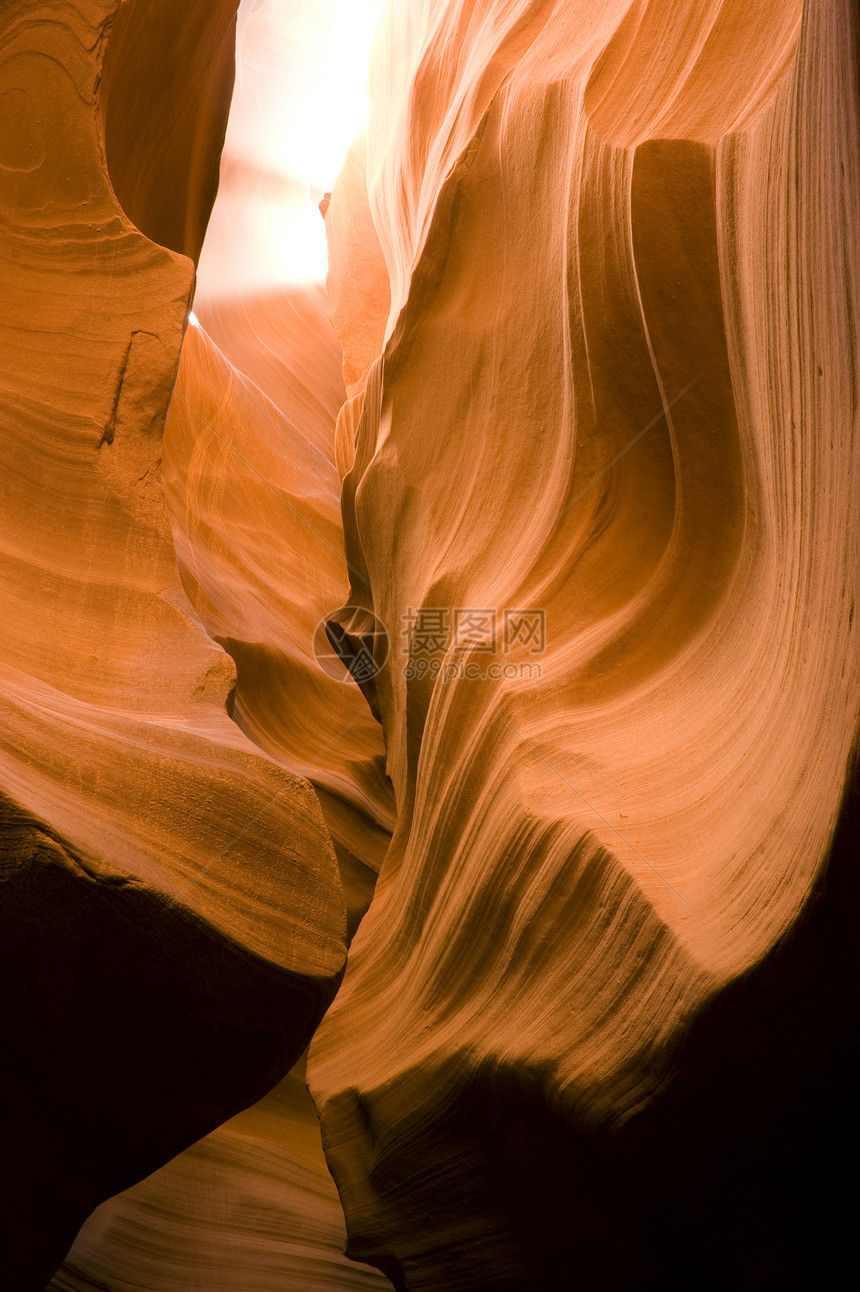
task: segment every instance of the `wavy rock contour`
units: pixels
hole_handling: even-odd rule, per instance
[[[228,651],[237,669],[228,709],[234,722],[283,769],[312,783],[333,843],[346,898],[348,934],[366,909],[391,831],[391,791],[382,771],[382,737],[358,690],[334,659],[323,672],[314,658],[314,629],[342,599],[347,588],[337,474],[332,464],[334,420],[343,398],[340,348],[325,311],[325,292],[320,283],[261,285],[261,275],[279,264],[279,251],[259,235],[275,221],[289,231],[295,189],[245,154],[248,141],[271,129],[258,79],[237,75],[214,206],[198,271],[192,325],[185,336],[164,435],[161,477],[184,589],[207,632]],[[60,1290],[142,1286],[160,1292],[176,1287],[229,1290],[388,1286],[381,1274],[345,1258],[342,1211],[324,1157],[301,1060],[274,1091],[145,1180],[102,1204],[86,1223],[50,1287]],[[113,130],[117,155],[107,152],[115,185],[150,234],[166,242],[164,193],[193,168],[170,170],[167,185],[136,184],[135,142]],[[166,109],[159,137],[214,100],[211,89],[198,104],[193,95]],[[246,20],[241,57],[256,64],[267,29]],[[138,40],[128,60],[140,72],[158,48]],[[116,81],[112,101],[126,122],[134,118]],[[202,31],[193,49],[212,63],[212,41]],[[192,139],[214,137],[210,119],[195,123]],[[122,65],[111,42],[106,62]]]
[[[311,1046],[309,1074],[355,1255],[379,1265],[403,1288],[689,1287],[808,1286],[820,1254],[822,1213],[802,1238],[805,1187],[790,1149],[811,1107],[846,1094],[857,1068],[826,947],[838,894],[856,910],[843,840],[827,868],[858,718],[856,384],[858,148],[856,15],[848,3],[545,3],[450,3],[389,8],[376,47],[365,181],[355,154],[328,206],[334,316],[355,383],[339,424],[346,551],[354,577],[340,627],[358,637],[377,616],[400,647],[375,681],[398,817],[371,907],[353,944],[344,985]],[[828,1119],[799,1157],[819,1172],[836,1134]],[[377,358],[368,356],[367,316],[377,320]],[[852,963],[843,930],[832,964]],[[830,1063],[808,1058],[824,1035]],[[755,1092],[771,1082],[781,1093],[769,1104]],[[804,955],[816,985],[799,986]],[[796,1005],[798,1036],[784,1025]]]
[[[0,194],[4,294],[2,428],[7,472],[2,502],[2,572],[5,615],[2,647],[3,945],[6,979],[19,985],[4,1001],[7,1182],[2,1268],[8,1288],[42,1288],[93,1205],[149,1172],[274,1085],[300,1053],[339,982],[345,955],[345,911],[335,856],[316,798],[306,781],[284,771],[245,738],[225,712],[236,673],[230,658],[206,635],[181,587],[161,486],[161,439],[193,283],[193,263],[173,249],[159,222],[185,215],[184,250],[200,245],[227,103],[195,134],[193,113],[164,141],[168,105],[160,99],[149,115],[151,131],[136,138],[135,167],[158,164],[144,150],[169,145],[195,164],[165,210],[141,200],[134,215],[169,245],[158,245],[136,229],[117,200],[105,157],[129,125],[111,115],[128,107],[122,50],[164,32],[166,7],[89,0],[85,3],[7,4],[2,15]],[[204,85],[216,95],[224,83],[224,57],[205,63],[212,47],[229,52],[234,3],[187,7],[197,37],[181,24],[177,35]],[[105,44],[115,18],[120,42],[104,64]]]
[[[0,659],[3,884],[6,1036],[7,1286],[41,1289],[92,1206],[213,1132],[91,1217],[54,1289],[380,1287],[382,1279],[338,1256],[338,1218],[299,1066],[252,1109],[301,1052],[341,979],[347,934],[356,931],[344,984],[312,1044],[308,1069],[355,1256],[406,1290],[836,1287],[854,1258],[841,1167],[857,1150],[857,798],[848,773],[860,702],[855,612],[857,581],[858,27],[848,0],[657,4],[656,0],[392,3],[375,48],[374,113],[327,203],[330,314],[344,353],[341,383],[318,292],[200,298],[203,327],[182,335],[225,131],[235,0],[15,2],[0,18],[0,172],[5,340],[0,429],[8,462],[0,553],[6,621]],[[357,688],[315,658],[317,622],[340,600],[330,634],[346,650],[372,642],[379,671]],[[218,228],[223,257],[242,229],[246,175],[229,156],[221,177],[236,201]],[[134,76],[147,50],[155,81]]]

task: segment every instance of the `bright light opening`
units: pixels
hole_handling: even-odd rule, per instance
[[[326,278],[326,232],[317,206],[324,192],[331,189],[350,144],[368,117],[367,77],[370,43],[385,0],[243,0],[238,15],[236,82],[221,167],[221,183],[198,270],[197,301]]]

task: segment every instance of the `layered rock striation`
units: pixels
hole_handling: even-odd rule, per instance
[[[3,1277],[7,1288],[42,1288],[93,1205],[143,1176],[272,1087],[301,1053],[340,980],[345,958],[346,913],[334,850],[313,789],[301,776],[286,771],[245,738],[226,711],[237,677],[231,658],[208,636],[182,588],[161,484],[162,436],[194,281],[193,261],[208,214],[226,117],[235,3],[186,7],[143,123],[133,57],[164,36],[169,6],[88,1],[5,5],[0,23],[0,207],[3,301],[0,318],[5,356],[0,416],[4,461],[0,563],[4,609],[0,667],[4,1001],[3,1139],[6,1148]],[[152,178],[167,157],[177,186],[156,191]],[[193,98],[202,111],[175,115],[175,106]],[[133,208],[140,232],[117,198],[121,190]]]
[[[357,148],[328,206],[332,301],[352,394],[338,425],[351,605],[336,618],[356,638],[381,619],[397,646],[374,684],[398,815],[372,905],[353,944],[345,982],[312,1045],[309,1072],[355,1255],[380,1265],[402,1288],[713,1287],[808,1286],[826,1229],[798,1237],[806,1186],[790,1157],[798,1127],[820,1101],[844,1100],[857,1062],[824,948],[845,874],[827,866],[857,724],[857,454],[858,156],[856,15],[848,3],[747,5],[451,3],[389,8],[376,44],[365,164]],[[817,1140],[799,1156],[820,1173],[836,1140],[837,1113]],[[815,985],[799,986],[798,956],[808,957]],[[851,958],[844,940],[832,953],[844,972]],[[770,1051],[754,1038],[784,1028]],[[770,1108],[751,1092],[779,1087]],[[744,1214],[762,1207],[759,1235]]]
[[[236,2],[147,0],[12,1],[0,16],[1,434],[3,441],[0,810],[3,913],[6,1179],[4,1286],[44,1288],[84,1219],[105,1197],[50,1286],[59,1292],[374,1288],[447,1292],[836,1286],[850,1265],[851,1224],[840,1169],[858,1147],[857,799],[851,760],[860,702],[857,646],[858,25],[849,0],[657,4],[657,0],[446,0],[388,5],[371,65],[373,112],[325,206],[330,327],[319,286],[270,290],[244,280],[252,206],[286,210],[292,190],[226,148],[208,255],[224,272],[195,302],[201,325],[185,328],[227,126]],[[339,1254],[341,1219],[299,1058],[336,993],[310,1048],[307,1070],[355,1264]]]

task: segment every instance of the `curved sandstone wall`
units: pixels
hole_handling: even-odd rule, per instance
[[[378,30],[371,67],[372,112],[323,208],[329,249],[328,289],[245,282],[254,204],[290,203],[289,186],[225,148],[237,2],[142,0],[11,1],[0,15],[0,226],[4,488],[0,497],[3,951],[7,1175],[5,1287],[41,1290],[100,1201],[51,1286],[58,1292],[287,1292],[382,1287],[437,1292],[829,1287],[842,1281],[854,1220],[841,1179],[858,1146],[856,785],[850,770],[859,709],[857,313],[860,287],[857,11],[847,0],[391,0]],[[204,253],[218,270],[187,311],[219,174],[221,200]]]
[[[342,977],[347,915],[334,850],[315,795],[306,780],[281,768],[244,737],[225,710],[237,676],[230,657],[206,634],[182,588],[161,484],[162,436],[194,280],[194,263],[174,249],[155,208],[134,214],[169,245],[150,241],[119,203],[104,149],[125,92],[116,58],[111,94],[100,98],[101,71],[117,0],[6,4],[0,17],[0,196],[3,370],[0,421],[4,460],[0,556],[4,608],[0,671],[4,999],[2,1029],[7,1048],[2,1099],[8,1192],[3,1218],[3,1280],[6,1287],[42,1289],[93,1205],[147,1173],[268,1090],[299,1056]],[[189,212],[189,251],[201,241],[221,140],[207,118],[192,150],[199,164],[171,197],[171,216]],[[159,84],[133,163],[142,167],[147,147],[159,151],[181,68]],[[122,40],[137,45],[170,37],[150,7],[130,2],[118,17]],[[228,2],[197,7],[194,39],[224,47],[236,7]],[[205,85],[224,87],[224,63],[198,70]]]
[[[406,1288],[668,1287],[702,1285],[755,1286],[756,1246],[717,1182],[791,1141],[816,1080],[782,1073],[783,1053],[751,1058],[750,1083],[787,1080],[779,1108],[749,1128],[749,1143],[672,1170],[641,1155],[680,1092],[737,984],[770,963],[799,920],[829,854],[857,720],[856,312],[858,296],[856,27],[848,4],[452,3],[391,7],[376,46],[367,151],[345,170],[328,207],[334,310],[349,373],[362,373],[340,423],[346,549],[353,577],[343,628],[359,636],[374,612],[398,646],[374,685],[398,807],[393,839],[338,996],[311,1046],[310,1076],[355,1255],[376,1262]],[[741,1062],[767,1012],[790,1013],[796,985],[787,973],[781,999],[748,997],[713,1075]],[[723,1098],[697,1090],[716,1123],[748,1127],[734,1070]],[[667,1163],[706,1132],[668,1128],[662,1153]],[[719,1254],[708,1257],[706,1210],[725,1221]],[[367,316],[376,320],[377,358],[368,361]],[[374,282],[366,318],[358,317],[364,280]],[[836,1001],[826,1006],[835,1032],[845,1023]]]

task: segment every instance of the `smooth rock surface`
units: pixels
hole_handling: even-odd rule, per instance
[[[296,202],[308,197],[298,186],[261,165],[249,145],[272,128],[272,118],[260,116],[270,98],[259,74],[243,76],[240,60],[221,165],[218,196],[208,228],[194,298],[195,325],[187,329],[164,436],[161,476],[184,589],[206,629],[231,655],[237,674],[228,707],[236,724],[282,768],[314,785],[338,861],[352,932],[367,906],[390,835],[393,795],[384,774],[382,736],[357,688],[334,658],[324,673],[313,658],[314,628],[342,601],[347,586],[337,472],[332,464],[335,415],[344,398],[340,348],[327,316],[322,283],[278,281],[282,250],[270,234],[277,227],[289,235]],[[347,1260],[342,1210],[324,1159],[316,1114],[306,1090],[302,1060],[274,1092],[139,1184],[104,1202],[84,1226],[51,1289],[232,1290],[388,1287],[382,1274]],[[240,12],[241,58],[255,66],[270,52],[259,41],[271,31],[246,5]],[[142,219],[148,190],[141,184],[137,195]]]
[[[50,1284],[51,1292],[171,1292],[363,1292],[390,1286],[378,1272],[344,1257],[343,1214],[321,1151],[317,1115],[305,1085],[302,1064],[270,1094],[199,1142],[143,1182],[101,1205],[83,1228],[66,1262]]]
[[[342,217],[331,225],[334,317],[357,390],[340,423],[346,553],[354,576],[341,626],[359,638],[375,614],[400,646],[375,681],[398,817],[371,907],[353,943],[345,983],[312,1044],[308,1069],[328,1155],[346,1210],[351,1250],[408,1289],[812,1286],[829,1239],[821,1217],[801,1238],[798,1172],[783,1168],[804,1121],[857,1071],[844,1004],[821,952],[838,885],[826,868],[858,720],[857,551],[858,98],[856,9],[841,0],[811,3],[459,3],[390,5],[375,50],[364,198],[353,199],[359,167],[348,166],[327,211],[369,209],[376,239]],[[762,1051],[754,1038],[790,1018],[804,954],[814,969],[793,1045],[820,1058],[785,1064],[785,1047]],[[380,248],[389,278],[391,313],[368,371],[368,330],[343,303],[371,282],[369,316],[377,318]],[[816,1178],[831,1171],[836,1115],[800,1155]],[[804,907],[816,891],[823,906],[815,954],[804,950]],[[513,633],[511,615],[541,612],[546,642]],[[760,1233],[743,1218],[745,1206],[763,1211]],[[835,961],[853,963],[843,927]]]
[[[336,860],[315,794],[305,780],[284,771],[242,735],[225,710],[236,680],[234,663],[207,635],[182,589],[161,484],[161,440],[194,279],[193,261],[142,236],[116,199],[103,143],[124,95],[116,62],[110,96],[100,95],[101,72],[115,1],[7,5],[0,18],[0,208],[3,297],[0,315],[4,359],[0,419],[5,467],[0,548],[4,617],[0,662],[4,999],[3,1140],[6,1149],[2,1276],[8,1289],[43,1288],[86,1215],[101,1199],[140,1178],[272,1087],[300,1055],[339,981],[345,958],[345,908]],[[170,215],[188,214],[189,250],[202,236],[221,139],[208,117],[179,205],[170,197]],[[236,6],[196,6],[200,50],[223,47]],[[128,42],[165,30],[154,11],[131,0],[117,21]],[[204,85],[225,86],[223,61],[201,72]],[[139,149],[163,142],[144,135]],[[223,101],[213,120],[227,120]]]
[[[310,197],[226,146],[198,318],[182,339],[227,121],[235,0],[65,0],[5,6],[0,21],[0,170],[2,383],[0,832],[6,984],[4,1287],[39,1290],[100,1198],[51,1287],[56,1292],[266,1292],[384,1287],[431,1292],[811,1288],[841,1286],[854,1263],[850,1169],[860,1147],[857,919],[858,541],[858,13],[849,0],[678,0],[392,0],[374,49],[372,114],[325,206],[329,323],[320,286],[272,284],[252,230]],[[309,1050],[308,1073],[355,1263],[340,1254],[343,1226],[298,1059],[339,983],[351,934],[347,976]],[[350,681],[324,645],[376,650],[376,675]],[[247,5],[249,28],[271,37],[272,10]]]

